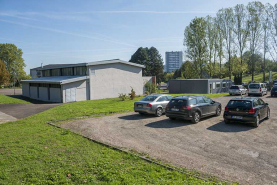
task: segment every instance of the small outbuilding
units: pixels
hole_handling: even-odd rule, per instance
[[[143,84],[142,71],[143,65],[133,63],[124,61],[117,59],[110,60],[86,63],[55,65],[50,65],[32,69],[31,70],[33,76],[40,77],[22,81],[22,92],[23,96],[39,100],[53,102],[60,102],[64,103],[87,100],[110,98],[114,98],[119,96],[119,93],[127,94],[131,92],[131,88],[133,88],[138,96],[143,94]]]
[[[169,93],[174,94],[184,93],[201,94],[208,94],[223,93],[227,93],[232,85],[232,81],[228,79],[180,79],[178,80],[170,80],[169,83]]]

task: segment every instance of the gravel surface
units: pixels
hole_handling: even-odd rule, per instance
[[[203,120],[197,124],[192,124],[190,121],[178,120],[173,121],[164,116],[158,118],[150,115],[146,115],[142,116],[136,113],[127,113],[70,122],[62,124],[62,127],[70,129],[85,136],[116,146],[148,153],[151,157],[156,158],[179,167],[185,167],[189,169],[194,169],[201,172],[214,175],[230,181],[237,181],[244,184],[277,184],[277,98],[273,98],[266,96],[262,98],[269,104],[271,111],[271,118],[262,122],[258,128],[255,128],[245,124],[237,123],[226,125],[223,121],[222,115],[218,117],[211,117]],[[221,102],[223,109],[232,97],[228,96],[226,97],[214,98],[214,100]]]

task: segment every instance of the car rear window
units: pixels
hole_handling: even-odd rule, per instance
[[[227,106],[227,107],[232,108],[239,107],[248,108],[252,108],[252,103],[251,101],[243,100],[230,100]]]
[[[277,87],[273,87],[272,90],[277,90]]]
[[[258,84],[251,84],[250,83],[249,88],[254,89],[259,89],[260,87],[260,85]]]
[[[153,100],[157,99],[158,96],[147,96],[142,99],[139,101],[155,101]]]
[[[169,104],[169,105],[174,106],[183,106],[187,104],[187,100],[179,99],[172,99]]]
[[[229,89],[239,89],[239,87],[237,86],[233,86]]]

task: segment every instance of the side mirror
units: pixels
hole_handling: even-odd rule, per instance
[[[212,104],[214,104],[216,102],[212,100],[211,103]]]
[[[268,106],[268,103],[265,103],[266,106]]]

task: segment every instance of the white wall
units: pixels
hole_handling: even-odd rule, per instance
[[[63,103],[66,103],[66,99],[65,94],[66,89],[75,88],[76,88],[76,101],[81,101],[88,100],[87,93],[86,80],[82,80],[80,81],[74,82],[62,85]]]
[[[90,84],[90,99],[95,99],[114,98],[119,96],[119,93],[127,94],[131,92],[131,87],[133,87],[137,95],[142,95],[143,93],[142,68],[124,64],[117,63],[115,64],[109,64],[94,66],[89,66]]]
[[[22,83],[22,95],[26,97],[29,97],[29,83]]]
[[[147,82],[151,83],[152,85],[152,76],[145,76],[141,77],[143,78],[143,92],[144,94],[146,90],[145,85]]]

